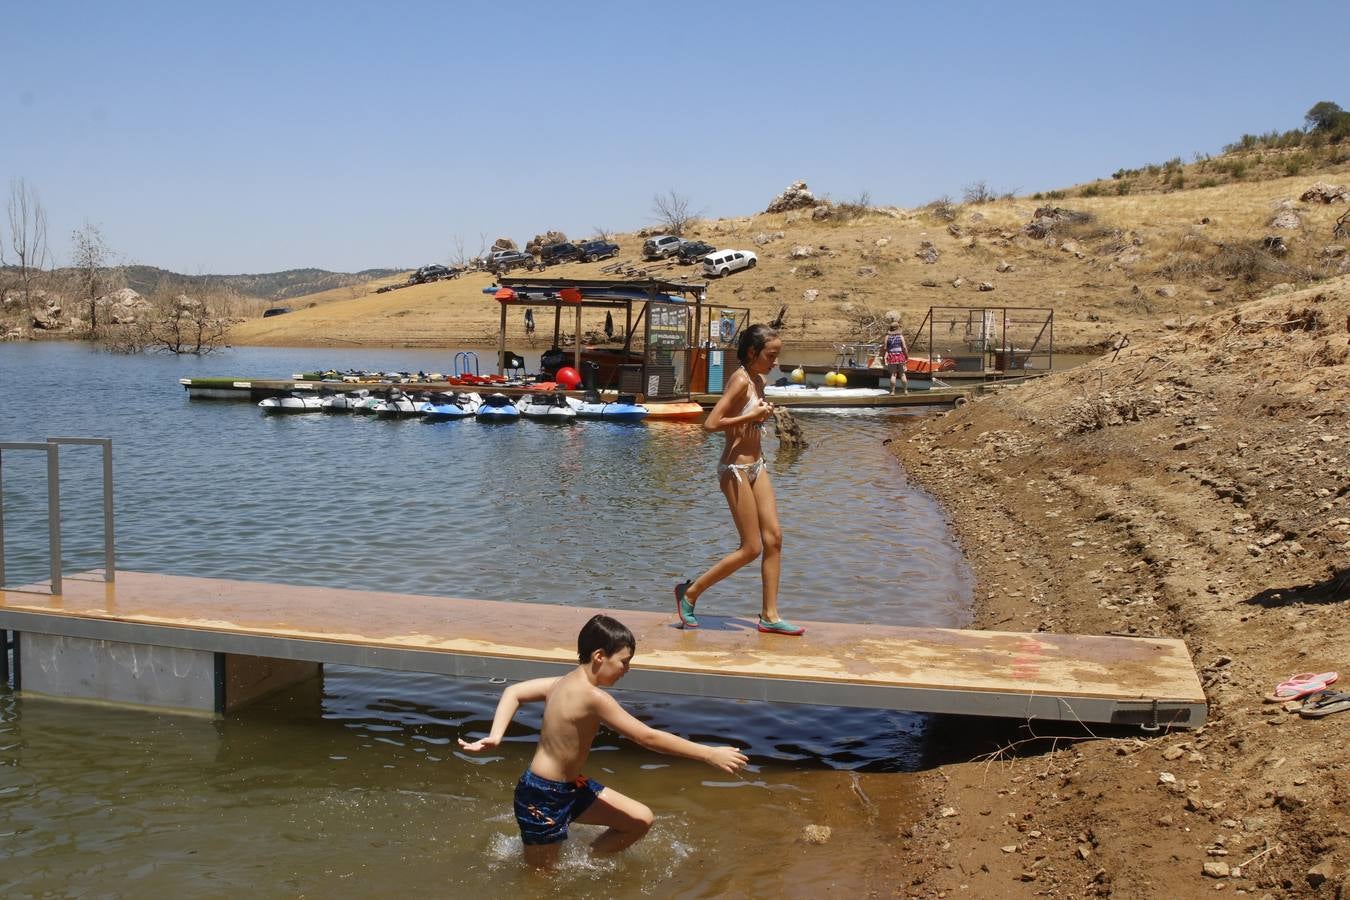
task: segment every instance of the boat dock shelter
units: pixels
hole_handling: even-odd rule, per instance
[[[1166,638],[1068,635],[810,622],[805,638],[760,634],[751,618],[702,614],[698,630],[678,629],[673,611],[662,612],[456,598],[120,571],[115,568],[111,440],[68,436],[40,442],[0,442],[0,455],[28,451],[47,454],[49,579],[9,588],[4,571],[4,515],[0,500],[0,676],[14,685],[22,693],[222,715],[278,689],[315,677],[326,663],[507,680],[565,673],[575,662],[575,635],[596,611],[617,615],[635,632],[638,652],[624,689],[718,698],[1075,722],[1199,728],[1206,716],[1206,700],[1184,641]],[[63,576],[61,558],[60,451],[69,445],[102,448],[105,567],[97,571]]]

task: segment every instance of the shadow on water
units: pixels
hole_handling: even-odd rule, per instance
[[[802,892],[861,881],[914,797],[902,773],[924,766],[932,719],[900,712],[778,705],[619,692],[624,705],[653,727],[746,749],[753,766],[740,778],[644,751],[608,734],[597,741],[589,775],[651,805],[659,817],[654,835],[618,859],[591,861],[577,840],[558,879],[541,884],[521,872],[509,797],[537,739],[538,711],[524,711],[505,745],[488,758],[460,754],[454,739],[487,729],[501,687],[414,674],[330,667],[321,681],[219,721],[0,696],[0,798],[0,826],[14,859],[0,870],[0,886],[13,893],[98,893],[114,882],[130,891],[217,894],[237,888],[292,894],[386,895],[391,888],[542,896],[601,888],[616,895]],[[733,548],[735,537],[714,472],[721,441],[688,424],[484,427],[474,422],[428,424],[346,416],[266,417],[249,404],[187,401],[177,378],[208,375],[267,376],[331,365],[444,371],[449,354],[369,351],[335,360],[333,351],[241,350],[202,360],[105,356],[78,345],[0,345],[0,380],[25,386],[29,403],[0,407],[0,440],[33,440],[56,434],[108,436],[114,440],[119,567],[151,572],[605,607],[665,611],[671,586]],[[794,454],[767,447],[785,533],[782,608],[793,619],[960,627],[967,617],[971,579],[939,508],[907,483],[882,441],[903,433],[904,415],[801,416],[811,448]],[[5,456],[6,564],[11,584],[46,575],[46,528],[42,462]],[[97,453],[63,453],[64,564],[69,572],[98,566],[102,547]],[[758,606],[758,569],[748,566],[700,601],[711,616],[752,617]],[[783,849],[806,824],[828,824],[836,835],[826,847]]]

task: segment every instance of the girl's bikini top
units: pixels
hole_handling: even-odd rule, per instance
[[[741,411],[740,416],[745,416],[754,412],[758,405],[760,399],[753,380],[752,380],[749,386],[749,395],[746,404]],[[754,423],[754,427],[761,428],[764,424],[763,419]]]

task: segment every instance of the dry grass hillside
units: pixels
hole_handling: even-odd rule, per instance
[[[1295,287],[1350,271],[1349,239],[1332,235],[1346,204],[1301,203],[1297,198],[1316,180],[1350,184],[1350,163],[1343,161],[1319,171],[1261,181],[1236,181],[1205,188],[1039,200],[1018,197],[964,205],[935,204],[920,209],[833,207],[831,218],[817,219],[808,210],[696,222],[686,236],[759,253],[759,267],[709,282],[709,301],[751,308],[754,320],[771,320],[786,304],[786,339],[797,347],[856,337],[889,310],[899,311],[907,327],[916,327],[930,306],[1021,306],[1054,308],[1057,351],[1100,349],[1120,333],[1138,338],[1184,325],[1191,318],[1249,300],[1283,284]],[[380,282],[298,298],[290,315],[243,322],[231,332],[232,343],[265,345],[441,347],[495,343],[500,309],[482,290],[494,280],[480,273],[376,295]],[[1083,215],[1054,223],[1039,237],[1025,229],[1039,206],[1058,206]],[[514,315],[508,325],[511,346],[541,346],[551,339],[551,321],[541,320],[533,342],[524,339],[522,322]],[[604,277],[597,263],[560,265],[547,271],[558,277]],[[642,238],[637,234],[620,234],[621,259],[638,259]],[[660,277],[701,281],[696,268],[671,265]],[[582,331],[600,331],[604,315],[591,313]],[[937,251],[935,262],[920,258],[926,241]]]

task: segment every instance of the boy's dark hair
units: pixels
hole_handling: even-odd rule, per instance
[[[613,656],[625,647],[635,652],[636,648],[635,638],[629,628],[611,617],[601,614],[596,614],[584,625],[578,635],[578,660],[583,664],[588,663],[595,650],[601,650],[607,656]]]
[[[766,324],[754,324],[742,331],[738,339],[737,358],[742,364],[746,363],[750,350],[761,352],[769,341],[778,337],[778,331]]]

